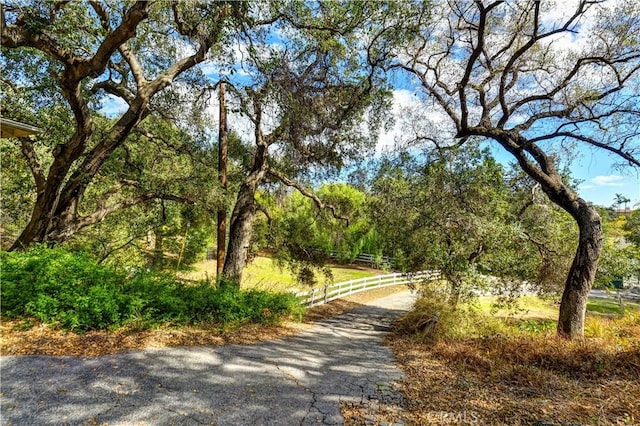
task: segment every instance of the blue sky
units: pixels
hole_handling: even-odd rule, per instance
[[[579,195],[584,199],[600,206],[609,207],[614,203],[615,195],[619,193],[630,199],[628,207],[632,207],[640,202],[640,170],[629,166],[623,167],[619,165],[620,160],[606,153],[602,150],[588,149],[582,149],[569,166],[572,178],[580,182],[578,189]],[[491,150],[495,158],[503,164],[507,164],[513,161],[511,156],[500,148],[496,148]]]
[[[579,187],[579,193],[585,199],[599,205],[611,207],[618,192],[631,200],[630,207],[640,203],[640,170],[629,167],[623,168],[616,167],[613,159],[605,154],[587,151],[571,167],[573,178],[583,181]]]

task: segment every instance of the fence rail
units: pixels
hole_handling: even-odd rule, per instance
[[[422,281],[435,279],[439,277],[438,271],[421,271],[412,273],[396,273],[380,275],[330,284],[323,287],[296,293],[296,296],[303,299],[302,304],[306,306],[310,307],[326,303],[333,300],[360,292],[373,289],[396,285],[416,283]]]
[[[366,253],[359,253],[353,260],[356,262],[364,263],[368,264],[372,266],[391,266],[394,260],[387,256],[380,256],[372,254]],[[339,256],[337,252],[331,252],[330,257],[334,258],[338,258]]]

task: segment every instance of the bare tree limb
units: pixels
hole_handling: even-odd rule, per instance
[[[141,87],[146,83],[143,70],[139,62],[133,53],[124,42],[119,48],[120,53],[127,63],[132,73],[139,89]]]
[[[469,113],[468,109],[466,91],[471,75],[471,74],[476,62],[484,49],[484,41],[486,22],[487,17],[491,10],[501,4],[503,1],[496,1],[485,7],[480,0],[475,2],[480,12],[480,16],[477,31],[477,43],[468,60],[466,65],[465,72],[458,86],[459,88],[458,92],[459,96],[461,114],[460,117],[460,121],[462,128],[466,128],[468,125],[468,117]]]
[[[109,214],[119,210],[137,205],[155,199],[173,201],[188,204],[194,204],[193,200],[183,197],[170,194],[152,193],[146,193],[114,203],[108,206],[105,206],[88,215],[84,216],[78,218],[74,225],[75,231],[97,223],[104,219]]]
[[[622,149],[614,147],[609,144],[597,141],[593,138],[582,135],[569,132],[556,132],[551,134],[545,135],[532,139],[527,142],[528,145],[540,141],[563,137],[574,139],[584,142],[592,146],[597,147],[615,154],[627,161],[632,165],[640,168],[640,158],[637,158]]]
[[[111,255],[117,251],[121,250],[133,243],[135,241],[143,238],[146,233],[144,234],[138,234],[134,235],[130,238],[128,238],[125,242],[115,247],[106,248],[109,247],[103,243],[104,251],[97,263],[101,263],[107,259]],[[134,246],[139,247],[135,243]]]
[[[270,228],[273,220],[271,215],[267,208],[263,205],[259,203],[256,201],[254,205],[255,205],[256,210],[262,212],[265,216],[266,217],[268,222],[268,225]]]
[[[125,85],[117,83],[111,80],[104,80],[94,84],[91,90],[94,93],[98,92],[101,89],[107,93],[118,97],[122,99],[130,105],[132,104],[135,98],[135,94],[128,89]]]
[[[100,20],[103,30],[109,31],[110,29],[109,14],[104,8],[102,4],[95,0],[90,0],[89,3],[92,7],[98,16]]]

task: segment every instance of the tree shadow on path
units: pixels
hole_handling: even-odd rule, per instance
[[[180,347],[128,352],[91,358],[32,356],[0,358],[2,378],[2,425],[48,424],[153,424],[166,425],[185,424],[256,425],[341,424],[340,402],[349,402],[376,406],[381,403],[393,406],[402,406],[402,397],[393,390],[393,383],[401,379],[403,374],[393,366],[393,353],[380,343],[392,320],[411,306],[410,296],[400,293],[383,299],[374,305],[360,307],[351,312],[319,322],[306,332],[286,339],[251,345],[232,345],[220,347]]]

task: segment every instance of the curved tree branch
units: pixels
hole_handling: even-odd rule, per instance
[[[105,205],[88,215],[80,217],[78,219],[74,224],[74,231],[76,232],[81,229],[97,223],[101,221],[109,214],[122,209],[130,207],[152,200],[165,200],[178,202],[188,204],[194,204],[193,200],[183,197],[170,194],[154,193],[152,192],[143,194],[114,203],[107,206]]]
[[[569,132],[554,132],[556,133],[541,136],[533,139],[528,140],[527,145],[540,141],[562,137],[569,138],[581,141],[593,146],[597,147],[615,154],[627,161],[633,166],[640,167],[640,158],[637,158],[632,154],[623,150],[623,149],[614,147],[609,144],[597,141],[593,138],[582,135]]]
[[[348,227],[350,219],[345,216],[339,215],[335,206],[325,203],[306,188],[299,183],[290,179],[286,176],[271,167],[267,171],[267,173],[281,182],[285,185],[296,189],[303,195],[313,201],[320,210],[327,209],[331,211],[334,218],[345,221]]]

